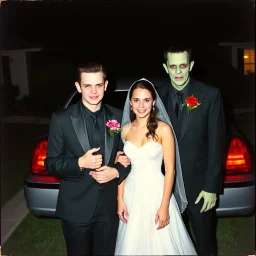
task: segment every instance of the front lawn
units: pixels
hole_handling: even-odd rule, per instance
[[[60,220],[56,219],[37,218],[29,214],[28,215],[2,248],[3,255],[7,255],[20,256],[24,255],[29,256],[59,256],[66,255],[65,250],[65,243],[62,235],[61,224]],[[219,251],[219,255],[228,256],[242,256],[251,254],[252,256],[255,252],[255,216],[250,217],[222,218],[218,219],[218,227],[217,232]]]

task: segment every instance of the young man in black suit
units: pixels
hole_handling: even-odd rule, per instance
[[[47,156],[45,160],[45,165],[49,174],[57,176],[61,178],[56,211],[56,216],[62,220],[62,226],[67,248],[67,254],[70,256],[87,255],[114,255],[116,238],[119,220],[117,213],[117,186],[128,174],[130,170],[128,159],[124,166],[120,162],[116,161],[117,152],[123,149],[123,144],[120,137],[120,133],[116,132],[111,135],[108,132],[109,128],[105,124],[110,120],[116,120],[121,123],[122,111],[102,103],[102,100],[108,84],[105,71],[102,65],[96,62],[88,62],[81,66],[77,70],[77,80],[75,84],[77,91],[82,94],[81,100],[65,109],[57,112],[53,113],[50,128],[48,141]]]
[[[223,172],[222,171],[226,137],[224,113],[219,89],[198,81],[189,76],[195,62],[191,60],[191,49],[183,46],[171,46],[164,54],[164,61],[163,66],[170,79],[170,83],[159,87],[158,92],[166,108],[173,125],[178,140],[181,163],[184,182],[188,203],[187,209],[183,215],[185,221],[187,218],[191,224],[193,232],[195,236],[197,253],[200,255],[216,255],[217,249],[215,224],[216,219],[215,214],[215,206],[217,199],[217,195],[221,189]]]

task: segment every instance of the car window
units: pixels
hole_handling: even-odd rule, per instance
[[[75,93],[71,96],[71,100],[70,98],[66,105],[66,107],[67,107],[76,103],[81,99],[81,94],[76,91],[77,92],[73,92]]]
[[[110,105],[117,108],[123,109],[125,102],[127,94],[127,91],[115,91],[108,94],[105,94],[103,102],[106,104]]]

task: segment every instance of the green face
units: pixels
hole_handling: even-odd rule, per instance
[[[164,62],[163,66],[165,70],[168,74],[171,80],[172,85],[178,90],[181,90],[188,84],[189,80],[189,73],[192,69],[194,64],[194,61],[193,61],[189,63],[189,56],[187,52],[182,52],[180,53],[168,53],[167,59],[167,63],[165,64]]]

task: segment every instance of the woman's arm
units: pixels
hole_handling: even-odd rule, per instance
[[[115,159],[114,166],[118,171],[119,172],[118,183],[119,184],[126,178],[130,171],[130,159],[124,154],[123,149],[124,145],[123,140],[125,140],[127,132],[127,126],[123,127],[122,128],[121,137],[119,141],[119,151],[118,151]]]
[[[124,187],[125,179],[118,185],[118,191],[117,200],[120,201],[118,200],[123,200]]]
[[[117,198],[118,204],[118,209],[117,213],[120,219],[121,220],[125,223],[127,223],[127,218],[129,215],[126,205],[123,199],[124,189],[125,180],[123,180],[118,186],[118,194]]]
[[[118,209],[117,213],[119,217],[119,219],[123,221],[125,223],[127,223],[127,218],[129,215],[126,205],[123,199],[124,189],[125,180],[124,178],[118,186],[118,193],[117,197],[118,205]],[[130,125],[129,125],[122,127],[122,140],[126,141],[125,140],[125,139],[129,130]],[[118,155],[115,161],[119,161],[121,159],[120,155]],[[130,165],[130,160],[129,163],[128,165]],[[127,159],[129,160],[128,157]]]
[[[173,186],[175,174],[175,148],[174,137],[172,131],[170,127],[166,125],[163,129],[162,138],[162,143],[164,155],[165,172],[164,185],[164,191],[161,206],[168,207],[169,207],[170,199],[171,194]]]
[[[160,208],[159,209],[156,218],[156,224],[159,220],[159,224],[158,229],[162,228],[169,224],[169,205],[174,181],[175,173],[175,150],[174,137],[170,126],[162,122],[160,126],[159,124],[159,137],[161,138],[161,142],[163,149],[164,157],[165,171],[164,186],[163,195]]]

